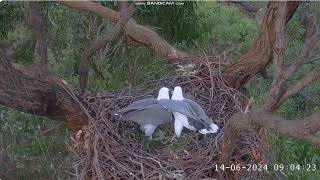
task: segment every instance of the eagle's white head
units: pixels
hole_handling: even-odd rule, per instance
[[[164,99],[170,99],[169,94],[169,89],[166,87],[162,87],[159,91],[158,95],[157,100]]]
[[[171,100],[172,99],[173,100],[183,100],[184,99],[182,89],[180,86],[176,86],[174,89],[172,96]]]

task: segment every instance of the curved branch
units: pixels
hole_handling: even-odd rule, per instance
[[[225,79],[229,85],[238,88],[242,87],[247,81],[258,73],[266,67],[271,61],[273,57],[273,48],[275,40],[275,30],[276,26],[275,24],[280,5],[280,2],[272,2],[270,1],[267,6],[267,9],[264,17],[259,31],[256,39],[250,49],[237,60],[232,62],[231,64],[227,66],[224,72]],[[286,13],[286,24],[293,15],[299,4],[296,0],[295,2],[288,2]]]
[[[182,52],[178,50],[173,47],[166,41],[162,38],[155,32],[148,28],[140,25],[135,22],[134,19],[130,19],[124,28],[124,32],[130,39],[151,49],[156,53],[159,57],[169,59],[174,59],[181,58],[187,56],[187,53]],[[117,12],[101,5],[97,3],[87,1],[75,2],[77,1],[70,2],[72,1],[59,1],[60,4],[82,11],[91,12],[97,14],[105,19],[114,23],[118,22],[120,14]]]
[[[285,85],[288,80],[292,78],[294,74],[307,58],[309,58],[313,53],[315,48],[316,48],[320,38],[320,32],[315,20],[311,17],[308,21],[304,45],[299,54],[292,63],[289,68],[285,69],[283,68],[284,54],[280,53],[280,49],[276,47],[274,51],[275,63],[274,62],[275,75],[273,81],[272,86],[266,99],[264,106],[266,111],[272,112],[287,98],[296,94],[308,85],[317,80],[320,76],[320,68],[316,68],[289,88],[285,88]],[[276,44],[280,44],[280,39],[284,39],[284,34],[281,35],[283,36],[276,39]],[[284,40],[282,40],[282,46],[284,46]],[[276,63],[280,61],[282,63]],[[279,29],[279,25],[277,29]],[[284,32],[284,30],[281,31]]]
[[[306,140],[315,144],[320,145],[320,138],[315,136],[313,133],[320,129],[320,113],[316,113],[312,115],[301,120],[287,120],[283,118],[274,115],[270,113],[266,113],[256,112],[250,115],[251,119],[253,120],[261,126],[275,131],[279,133],[287,136],[293,138]]]
[[[105,35],[90,43],[90,44],[87,48],[82,56],[80,63],[79,72],[80,74],[79,81],[80,88],[82,95],[85,91],[87,86],[88,78],[89,66],[91,58],[98,50],[104,47],[109,43],[116,39],[121,33],[125,25],[132,16],[134,13],[136,9],[134,4],[132,3],[130,7],[126,9],[123,9],[123,10],[119,19],[119,20],[115,26],[108,31]]]
[[[254,110],[246,114],[242,114],[238,113],[234,115],[230,120],[230,127],[232,127],[234,131],[237,130],[253,128],[257,127],[262,127],[268,129],[295,139],[301,139],[306,140],[315,144],[320,145],[320,137],[317,137],[313,134],[318,130],[320,130],[320,113],[315,113],[303,119],[299,120],[287,120],[283,118],[267,112],[259,110]]]

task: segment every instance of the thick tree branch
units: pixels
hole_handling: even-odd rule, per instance
[[[34,53],[35,62],[36,62],[38,69],[39,67],[39,72],[35,72],[41,75],[47,75],[47,56],[48,58],[47,51],[47,46],[46,42],[44,24],[41,15],[40,16],[39,2],[35,1],[31,1],[33,2],[30,2],[31,12],[30,17],[30,21],[36,36],[36,41]]]
[[[295,84],[289,88],[285,89],[285,85],[288,80],[293,77],[294,74],[297,70],[303,63],[306,59],[310,57],[317,45],[320,37],[320,32],[318,27],[316,24],[314,19],[310,18],[307,25],[306,30],[305,42],[303,47],[300,52],[300,53],[295,59],[289,68],[285,70],[283,69],[284,53],[279,54],[277,47],[274,51],[275,62],[274,63],[275,74],[273,82],[265,103],[264,106],[266,111],[271,112],[275,110],[285,99],[296,94],[308,85],[319,78],[319,68],[316,68]],[[284,34],[282,34],[282,38],[278,36],[275,44],[279,44],[280,40],[284,42]],[[282,63],[277,63],[282,60]],[[283,28],[281,32],[284,32]]]
[[[277,12],[277,17],[275,21],[275,45],[273,50],[274,54],[274,65],[275,73],[274,71],[275,76],[274,78],[276,81],[282,77],[282,75],[284,67],[284,61],[285,41],[285,30],[284,32],[286,19],[287,2],[280,2],[279,9]]]
[[[178,50],[173,47],[166,41],[162,38],[155,32],[148,28],[140,25],[135,22],[134,19],[130,19],[126,25],[125,24],[124,31],[125,35],[135,42],[139,43],[153,50],[158,56],[162,58],[173,59],[181,58],[189,55]],[[119,13],[101,5],[97,3],[85,1],[81,2],[69,1],[59,1],[60,4],[82,11],[91,12],[97,14],[105,19],[114,23],[118,22],[120,14]]]
[[[273,62],[274,71],[274,75],[272,85],[268,95],[266,99],[265,106],[265,110],[269,112],[275,107],[278,102],[280,96],[283,89],[283,85],[284,81],[283,80],[284,62],[285,58],[284,54],[285,48],[285,31],[286,11],[287,2],[280,2],[279,5],[279,9],[276,14],[275,25],[275,35],[273,51],[274,63]]]
[[[87,86],[88,80],[89,65],[92,57],[98,50],[104,47],[109,43],[118,38],[122,31],[125,25],[133,15],[136,9],[134,3],[132,3],[130,7],[127,8],[122,10],[121,13],[119,20],[116,25],[112,28],[104,35],[91,43],[85,51],[81,59],[80,66],[79,70],[80,74],[79,80],[80,88],[82,95],[85,91]]]
[[[315,144],[320,145],[320,138],[315,136],[314,133],[318,130],[320,130],[320,113],[315,113],[310,116],[300,120],[287,120],[283,118],[277,116],[271,113],[266,112],[263,110],[254,110],[246,114],[242,114],[238,113],[233,116],[230,123],[234,130],[234,131],[238,131],[242,129],[247,129],[261,127],[268,129],[295,139],[301,139],[309,141]]]
[[[86,125],[90,116],[69,88],[64,80],[52,75],[40,78],[34,74],[34,69],[28,69],[28,68],[18,64],[11,64],[8,59],[9,59],[7,54],[4,50],[0,49],[0,104],[13,109],[29,113],[36,115],[48,117],[52,119],[65,122],[67,127],[72,134]]]
[[[274,115],[270,113],[266,113],[256,112],[250,115],[251,119],[253,120],[261,126],[275,131],[279,133],[287,136],[293,138],[306,140],[318,145],[320,145],[320,138],[315,136],[314,133],[318,130],[320,129],[320,113],[316,113],[308,117],[301,120],[287,120],[283,118]]]
[[[228,123],[224,128],[224,137],[222,142],[221,147],[222,152],[219,158],[221,164],[225,164],[229,163],[231,155],[234,149],[234,144],[239,134],[242,130],[246,130],[253,129],[257,132],[263,130],[272,130],[283,135],[285,135],[292,138],[305,140],[315,144],[320,145],[320,137],[315,136],[314,133],[320,129],[320,113],[315,113],[310,116],[300,120],[287,120],[283,118],[277,116],[269,112],[267,112],[263,109],[257,109],[253,108],[251,111],[245,114],[241,113],[237,113],[233,114]]]
[[[225,79],[229,85],[238,88],[242,87],[249,79],[261,71],[268,64],[269,64],[272,58],[272,52],[274,39],[275,17],[275,12],[277,14],[279,2],[269,2],[267,10],[261,27],[258,36],[251,49],[238,60],[233,62],[227,66],[224,72]],[[133,19],[130,19],[128,23],[124,26],[124,31],[127,37],[135,42],[142,44],[152,49],[160,57],[168,59],[184,59],[183,57],[191,56],[186,53],[178,51],[169,44],[156,33],[148,28],[137,24]],[[83,11],[91,12],[101,16],[106,19],[114,23],[116,23],[119,17],[119,13],[93,2],[71,2],[61,1],[60,4]],[[286,14],[286,23],[292,17],[295,11],[298,6],[299,2],[288,2]]]
[[[274,56],[274,69],[275,73],[272,85],[263,107],[260,111],[255,109],[246,114],[237,113],[232,116],[225,127],[224,136],[222,147],[223,152],[220,157],[222,163],[229,162],[230,156],[233,151],[235,139],[241,130],[254,129],[258,132],[265,129],[270,129],[287,136],[298,139],[303,139],[311,142],[320,145],[320,138],[314,135],[315,131],[320,130],[320,113],[315,114],[302,120],[290,121],[274,115],[272,113],[285,99],[297,93],[309,84],[317,80],[320,76],[320,68],[316,68],[292,86],[285,91],[285,84],[293,75],[301,65],[313,52],[319,40],[319,34],[318,29],[313,20],[308,23],[304,46],[291,66],[286,71],[284,68],[284,59],[285,39],[284,31],[285,23],[289,20],[292,15],[290,12],[297,7],[297,4],[292,4],[292,2],[287,2],[287,8],[281,2],[269,2],[267,11],[262,24],[260,33],[264,30],[264,34],[260,34],[253,47],[249,52],[241,57],[240,61],[232,63],[225,71],[228,82],[237,83],[235,87],[241,87],[242,81],[246,83],[246,78],[250,78],[253,72],[261,68],[264,62],[267,64]],[[259,63],[253,63],[255,67],[249,68],[249,73],[245,68],[245,63],[250,64],[255,61],[252,57],[257,58],[257,61],[262,61],[259,67]],[[240,74],[234,74],[233,78],[229,75],[237,71]],[[241,80],[234,78],[239,75]],[[259,56],[261,52],[263,55]]]
[[[278,5],[282,2],[277,2],[268,2],[267,9],[264,17],[259,31],[256,39],[250,49],[237,60],[232,62],[231,64],[227,66],[224,72],[225,79],[229,85],[238,88],[242,87],[247,81],[258,73],[268,65],[271,61],[273,57],[273,48],[275,40],[275,30],[276,26],[275,24],[280,5]],[[295,2],[287,2],[286,19],[286,23],[290,20],[299,4],[296,0]]]

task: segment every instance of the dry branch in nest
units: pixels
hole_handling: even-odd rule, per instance
[[[219,171],[215,171],[215,166],[220,152],[219,148],[223,135],[223,127],[232,114],[236,112],[244,112],[248,101],[244,95],[234,89],[226,86],[222,79],[220,64],[222,63],[223,57],[216,55],[215,56],[194,58],[192,72],[184,71],[183,75],[177,75],[150,82],[137,86],[130,91],[114,92],[110,92],[86,99],[88,109],[94,117],[84,131],[79,131],[78,138],[83,138],[82,141],[75,141],[71,148],[74,153],[74,172],[77,177],[81,179],[89,178],[98,179],[118,178],[133,179],[157,179],[161,178],[170,179],[192,179],[208,177],[219,177],[219,179],[227,178],[225,172]],[[115,119],[112,114],[115,110],[125,107],[135,100],[143,99],[149,97],[155,97],[159,89],[164,86],[172,89],[179,84],[184,90],[186,95],[192,98],[202,106],[206,111],[209,117],[213,119],[222,129],[217,133],[213,135],[203,136],[195,132],[185,133],[181,139],[177,140],[174,139],[173,128],[169,126],[162,126],[160,131],[166,134],[153,148],[146,149],[136,133],[129,133],[134,129],[134,124]],[[234,158],[235,162],[241,161],[245,164],[256,160],[252,152],[259,152],[259,140],[253,132],[244,132],[238,143],[243,143],[239,149],[239,153]]]

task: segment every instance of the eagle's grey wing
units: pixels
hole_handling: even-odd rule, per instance
[[[173,114],[164,108],[159,104],[153,104],[139,110],[131,111],[129,112],[124,114],[122,118],[126,121],[132,121],[137,123],[141,125],[147,124],[151,124],[156,126],[161,125],[167,123],[173,122]]]
[[[187,103],[191,106],[193,113],[195,113],[197,115],[198,119],[200,119],[205,122],[205,123],[210,124],[212,123],[209,118],[206,114],[206,113],[202,108],[200,105],[193,101],[189,99],[184,99],[183,101]]]
[[[172,112],[178,112],[185,115],[190,118],[194,119],[198,119],[197,115],[192,111],[192,107],[187,103],[183,101],[177,100],[161,99],[162,100],[158,100],[160,105],[161,105],[165,108]]]
[[[158,100],[154,98],[146,98],[148,99],[144,99],[136,101],[135,101],[128,106],[118,111],[122,114],[135,110],[139,110],[143,109],[148,106],[150,105],[157,104],[158,102]]]
[[[210,129],[210,128],[209,124],[202,122],[204,121],[195,120],[197,119],[188,118],[188,121],[190,125],[194,127],[198,130],[203,129]]]

